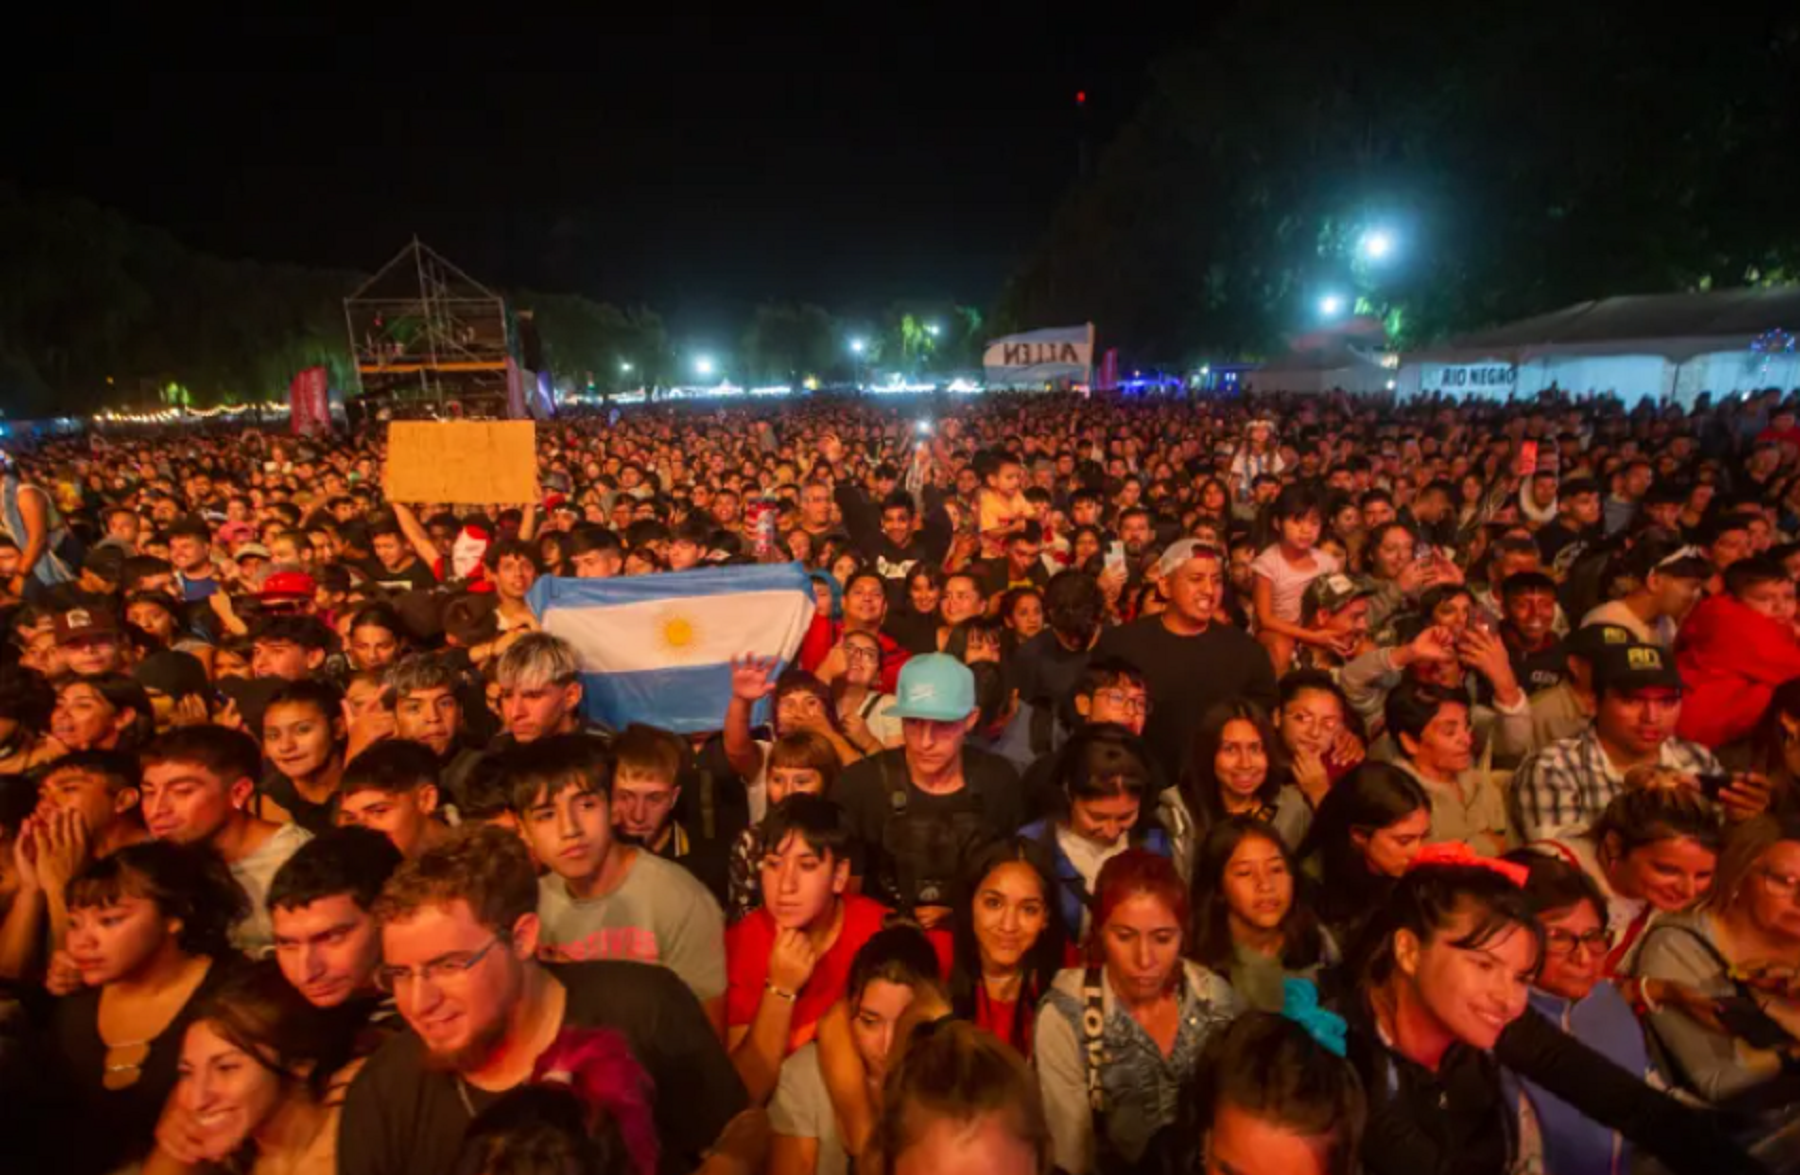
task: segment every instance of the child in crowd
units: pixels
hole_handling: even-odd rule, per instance
[[[1306,485],[1297,484],[1284,487],[1269,512],[1279,540],[1265,548],[1253,562],[1255,618],[1258,638],[1270,655],[1278,676],[1290,667],[1297,644],[1311,644],[1345,654],[1354,651],[1340,633],[1305,628],[1301,623],[1301,603],[1307,587],[1317,577],[1338,572],[1342,565],[1333,555],[1317,549],[1322,527],[1322,505],[1318,494]]]

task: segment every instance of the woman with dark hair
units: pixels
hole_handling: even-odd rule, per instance
[[[132,678],[116,674],[68,679],[57,690],[55,707],[50,718],[50,734],[69,751],[106,750],[135,751],[155,734],[155,711],[146,690]]]
[[[1386,764],[1365,763],[1332,787],[1296,855],[1320,880],[1318,914],[1340,943],[1350,944],[1359,923],[1382,905],[1395,882],[1424,845],[1430,828],[1430,800],[1416,782],[1401,769]]]
[[[1020,828],[1019,836],[1040,842],[1051,864],[1056,885],[1054,909],[1068,941],[1081,941],[1086,935],[1088,914],[1098,878],[1108,860],[1135,847],[1168,857],[1170,846],[1165,831],[1140,819],[1153,776],[1149,753],[1141,742],[1123,727],[1103,723],[1081,727],[1058,752],[1051,778],[1058,812]]]
[[[563,576],[568,574],[566,536],[559,530],[550,530],[540,535],[537,540],[537,550],[542,576]]]
[[[1104,536],[1099,528],[1089,525],[1082,525],[1074,528],[1070,535],[1070,569],[1097,575],[1101,569],[1099,564],[1104,548]]]
[[[1660,918],[1682,913],[1704,898],[1713,885],[1724,835],[1722,818],[1716,806],[1684,785],[1626,791],[1613,799],[1585,835],[1532,842],[1526,849],[1555,857],[1581,870],[1596,887],[1608,916],[1610,943],[1602,967],[1603,976],[1632,971],[1629,965],[1649,928]]]
[[[983,616],[987,607],[987,600],[978,576],[967,572],[956,572],[946,576],[941,595],[933,647],[926,651],[944,652],[962,659],[965,648],[954,647],[953,638],[966,631],[963,627],[965,623]]]
[[[1240,700],[1219,703],[1202,716],[1179,786],[1164,793],[1159,813],[1166,828],[1170,828],[1176,863],[1191,877],[1194,857],[1210,830],[1229,817],[1245,816],[1271,825],[1291,848],[1302,842],[1313,815],[1305,796],[1291,784],[1284,786],[1273,764],[1279,746],[1265,710],[1252,701]]]
[[[286,980],[273,960],[240,968],[200,1000],[185,1034],[172,1105],[158,1134],[159,1150],[145,1165],[145,1175],[172,1173],[196,1164],[217,1164],[250,1174],[334,1175],[338,1106],[350,1075],[342,1071],[352,1051],[351,1024],[315,1008]]]
[[[269,700],[260,719],[261,746],[268,769],[255,796],[259,816],[280,823],[288,820],[315,834],[328,830],[336,824],[338,792],[345,764],[342,696],[335,686],[323,681],[308,679],[285,684]]]
[[[1502,1068],[1540,1085],[1599,1123],[1615,1127],[1678,1173],[1750,1172],[1764,1169],[1730,1144],[1704,1115],[1688,1110],[1555,1027],[1528,1007],[1529,986],[1543,962],[1544,935],[1521,888],[1523,868],[1435,845],[1429,861],[1421,860],[1398,881],[1354,953],[1353,972],[1361,982],[1347,1005],[1348,1053],[1370,1098],[1370,1117],[1361,1152],[1368,1175],[1498,1175],[1542,1162],[1538,1131],[1502,1093]]]
[[[385,670],[409,652],[405,627],[399,615],[391,606],[384,603],[365,605],[352,616],[345,631],[347,636],[345,647],[352,667],[357,670]]]
[[[1099,878],[1084,966],[1065,970],[1058,976],[1039,1013],[1034,1052],[1054,1142],[1056,1167],[1070,1175],[1088,1175],[1138,1163],[1151,1149],[1156,1135],[1174,1122],[1178,1091],[1192,1072],[1209,1037],[1241,1010],[1240,1000],[1220,976],[1182,957],[1189,916],[1188,892],[1168,859],[1132,848],[1108,861]]]
[[[1506,858],[1530,870],[1524,886],[1525,900],[1544,931],[1545,950],[1529,996],[1530,1006],[1549,1021],[1628,1072],[1647,1079],[1653,1073],[1643,1028],[1624,992],[1602,973],[1611,942],[1604,899],[1595,885],[1579,868],[1563,860],[1520,850]],[[1530,1081],[1519,1084],[1541,1131],[1546,1171],[1632,1170],[1632,1145],[1616,1131],[1596,1123],[1553,1094]]]
[[[906,576],[903,603],[890,609],[882,630],[911,655],[936,651],[937,613],[945,587],[946,578],[942,570],[934,565],[921,564],[914,567]]]
[[[1331,787],[1364,759],[1365,734],[1360,716],[1350,705],[1345,693],[1327,670],[1305,669],[1288,672],[1279,682],[1278,704],[1273,718],[1278,740],[1271,753],[1276,777],[1297,787],[1310,805],[1317,807]]]
[[[1041,842],[1022,837],[996,842],[975,855],[959,880],[955,901],[950,997],[955,1014],[989,1031],[1022,1053],[1029,1051],[1037,1007],[1064,963],[1066,937],[1055,911],[1056,890]]]
[[[1230,816],[1212,828],[1200,847],[1192,884],[1194,917],[1190,956],[1229,981],[1233,990],[1251,1007],[1278,1012],[1283,1005],[1283,983],[1290,978],[1317,981],[1321,970],[1335,966],[1340,958],[1337,946],[1319,924],[1288,848],[1276,830],[1251,816]]]
[[[1221,1175],[1356,1175],[1360,1171],[1359,1150],[1367,1116],[1367,1100],[1354,1068],[1297,1022],[1271,1012],[1249,1011],[1212,1038],[1184,1098],[1183,1119],[1193,1125],[1182,1133],[1187,1143],[1201,1149],[1199,1160],[1179,1166],[1179,1172]]]
[[[248,900],[219,857],[208,849],[148,840],[88,863],[67,885],[70,932],[51,965],[51,991],[67,992],[56,1004],[46,1030],[56,1094],[43,1138],[51,1144],[56,1163],[36,1168],[72,1172],[106,1172],[143,1158],[151,1148],[155,1125],[176,1082],[177,1062],[184,1036],[199,1006],[223,980],[235,955],[229,939],[231,927],[248,913]]]
[[[1044,601],[1042,592],[1037,587],[1015,587],[1003,595],[998,615],[1005,626],[1008,636],[1007,652],[1010,653],[1043,630],[1045,623]]]

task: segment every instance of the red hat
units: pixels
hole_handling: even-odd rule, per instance
[[[318,586],[312,576],[303,571],[284,570],[271,573],[263,580],[258,592],[259,598],[266,600],[277,598],[291,598],[312,599]]]
[[[120,630],[115,619],[111,613],[103,609],[76,608],[55,614],[53,621],[54,643],[59,646],[94,637],[117,636]]]

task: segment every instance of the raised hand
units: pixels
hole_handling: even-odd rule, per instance
[[[731,675],[733,697],[753,703],[773,694],[775,687],[774,682],[779,661],[774,657],[759,657],[753,654],[747,654],[742,658],[732,657],[729,662]]]

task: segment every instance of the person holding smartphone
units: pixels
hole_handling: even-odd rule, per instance
[[[1730,832],[1711,893],[1697,910],[1662,920],[1648,932],[1634,971],[1643,978],[1680,981],[1717,1000],[1716,1016],[1703,1020],[1669,1007],[1651,1010],[1650,1026],[1672,1061],[1681,1084],[1707,1101],[1760,1112],[1763,1127],[1773,1131],[1800,1101],[1800,865],[1800,819],[1764,815],[1740,825]]]
[[[1700,777],[1726,774],[1709,749],[1676,736],[1683,703],[1683,681],[1670,654],[1655,645],[1609,645],[1596,652],[1594,667],[1596,710],[1593,723],[1582,733],[1538,749],[1521,764],[1514,777],[1512,792],[1516,825],[1526,840],[1541,840],[1587,827],[1626,786],[1634,772],[1664,771],[1696,787]],[[1769,807],[1770,789],[1763,777],[1750,773],[1734,776],[1719,789],[1718,800],[1729,818],[1744,820],[1762,813]]]

